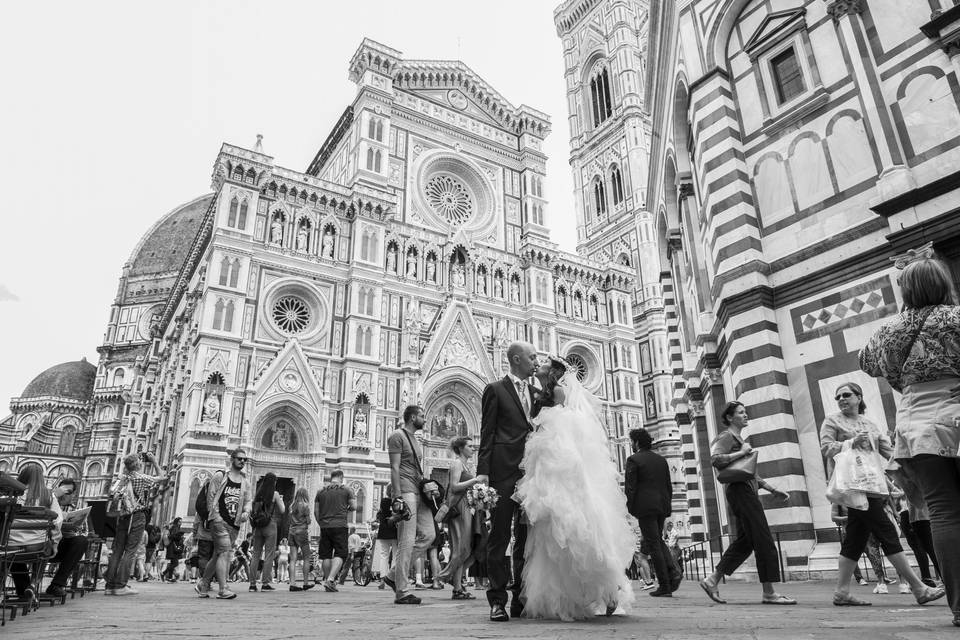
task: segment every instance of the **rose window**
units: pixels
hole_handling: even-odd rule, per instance
[[[565,359],[572,369],[576,374],[578,381],[582,382],[587,377],[588,371],[586,362],[579,354],[570,354],[565,357]]]
[[[310,309],[302,299],[294,296],[283,296],[273,304],[272,315],[273,321],[280,330],[291,334],[301,333],[308,327],[310,319]]]
[[[426,200],[435,211],[453,225],[460,225],[464,223],[472,216],[474,208],[472,196],[463,183],[448,175],[437,175],[430,179],[425,188]]]

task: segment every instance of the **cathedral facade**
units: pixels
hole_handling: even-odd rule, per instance
[[[506,348],[512,340],[530,340],[542,355],[557,352],[577,367],[582,383],[601,398],[613,457],[621,467],[629,453],[627,430],[644,422],[632,312],[635,270],[624,264],[563,252],[549,239],[550,213],[543,189],[545,161],[541,143],[551,130],[547,115],[526,106],[515,107],[460,61],[405,60],[397,50],[365,39],[348,64],[357,93],[306,170],[286,169],[265,153],[259,138],[253,149],[224,144],[213,162],[213,192],[170,211],[145,235],[125,265],[103,342],[81,418],[83,434],[72,448],[71,472],[83,479],[82,496],[99,496],[123,455],[148,449],[177,473],[156,517],[192,516],[195,496],[207,476],[226,465],[226,451],[242,445],[250,455],[254,476],[274,472],[288,501],[297,486],[314,492],[334,468],[342,469],[361,506],[354,518],[361,530],[370,520],[390,481],[386,440],[408,404],[421,404],[428,414],[423,444],[426,473],[443,481],[452,458],[447,446],[454,435],[479,436],[482,387],[507,372]],[[12,469],[32,460],[53,475],[50,456],[21,450],[27,424],[38,423],[23,397],[3,428],[10,432],[2,457]]]

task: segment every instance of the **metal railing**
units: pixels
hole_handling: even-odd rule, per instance
[[[716,563],[730,544],[731,534],[722,534],[717,536],[685,546],[680,549],[681,561],[685,576],[689,579],[701,580],[716,571]],[[842,542],[843,532],[842,526],[817,529],[802,529],[784,530],[773,532],[777,549],[781,579],[785,582],[790,580],[791,575],[798,571],[786,572],[790,565],[786,562],[783,547],[783,543],[800,539],[809,540],[811,533],[816,543]],[[860,559],[861,571],[867,571],[871,569],[865,554]],[[804,538],[799,538],[797,534],[802,534]],[[807,569],[809,579],[809,568]]]

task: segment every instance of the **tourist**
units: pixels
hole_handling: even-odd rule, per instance
[[[762,585],[762,604],[795,605],[796,600],[776,592],[773,585],[781,580],[778,553],[758,493],[760,487],[778,497],[786,504],[789,500],[789,494],[774,487],[758,476],[754,476],[751,480],[726,483],[725,494],[728,505],[737,522],[737,536],[723,554],[714,572],[699,584],[713,601],[724,604],[725,600],[719,597],[718,585],[723,576],[730,576],[753,552],[755,556],[758,578]],[[748,416],[746,408],[742,403],[735,401],[727,404],[721,416],[721,422],[727,428],[717,436],[711,446],[711,463],[716,469],[721,470],[737,460],[751,454],[754,448],[743,438],[742,431],[748,425]]]
[[[837,584],[832,603],[837,606],[863,606],[871,604],[849,594],[850,584],[857,562],[865,550],[870,534],[874,535],[884,552],[899,574],[909,585],[919,605],[944,596],[943,590],[929,587],[923,584],[912,570],[900,544],[898,532],[886,507],[889,497],[867,494],[868,510],[852,508],[847,509],[847,520],[838,562]],[[853,382],[845,382],[837,388],[835,395],[840,411],[827,416],[820,429],[821,450],[826,460],[828,477],[834,472],[834,457],[844,449],[844,443],[849,443],[854,450],[877,453],[888,460],[894,449],[887,434],[864,415],[866,408],[861,387]],[[884,576],[878,575],[877,580],[882,581]]]
[[[46,595],[63,596],[67,594],[67,584],[75,569],[86,553],[88,546],[88,537],[82,533],[86,519],[85,514],[81,519],[71,518],[70,513],[73,509],[76,496],[76,481],[69,478],[64,478],[53,491],[53,496],[64,514],[64,518],[61,527],[62,536],[55,555],[50,561],[58,564],[57,570],[52,577],[50,583],[45,591]]]
[[[144,581],[152,579],[156,576],[160,575],[157,565],[157,556],[156,558],[157,547],[162,541],[162,530],[154,524],[146,524],[145,531],[148,535],[147,544],[145,550],[145,557],[146,573],[144,577]]]
[[[56,516],[53,525],[52,537],[55,544],[61,542],[61,528],[63,521],[63,514],[59,503],[45,485],[43,474],[39,466],[30,465],[22,469],[16,480],[26,486],[26,490],[18,499],[19,503],[27,507],[42,507],[53,512]],[[27,564],[22,562],[12,562],[9,566],[9,573],[13,581],[17,599],[33,602],[36,596],[32,584],[42,576],[31,576]],[[38,527],[34,529],[20,529],[14,528],[9,532],[8,548],[43,548],[48,538],[46,527]],[[47,519],[43,518],[43,524],[47,524]]]
[[[314,503],[314,516],[321,530],[318,546],[318,554],[322,562],[323,582],[324,589],[329,592],[338,592],[336,581],[341,567],[348,557],[348,539],[347,516],[349,512],[357,510],[356,498],[351,490],[343,484],[344,476],[343,471],[336,469],[331,474],[330,482],[316,493]]]
[[[452,599],[457,600],[473,599],[473,595],[466,590],[464,583],[465,572],[473,562],[472,552],[473,532],[473,516],[465,498],[466,490],[478,483],[473,462],[474,450],[473,440],[468,436],[461,436],[453,439],[450,444],[450,448],[456,456],[449,470],[445,504],[457,513],[446,520],[449,534],[450,556],[446,567],[437,577],[440,581],[449,583],[453,589]]]
[[[252,554],[249,572],[249,591],[256,592],[258,573],[261,578],[261,590],[268,591],[274,590],[272,584],[274,555],[276,551],[278,517],[286,512],[282,497],[276,490],[276,475],[269,472],[264,475],[253,501],[251,524],[253,529]]]
[[[244,468],[248,459],[245,450],[238,448],[231,455],[229,469],[217,471],[208,483],[207,494],[207,503],[209,511],[207,525],[214,543],[215,554],[206,565],[202,579],[198,580],[195,589],[200,597],[209,597],[209,591],[212,580],[216,577],[219,587],[218,599],[231,599],[237,596],[227,585],[233,548],[239,533],[240,526],[248,520],[252,507],[252,493]]]
[[[379,589],[383,590],[386,585],[385,580],[394,558],[397,550],[397,528],[392,515],[391,505],[392,501],[390,497],[384,496],[381,500],[379,509],[376,515],[378,525],[376,535],[376,551],[374,556],[375,570],[379,577]]]
[[[642,538],[641,552],[650,557],[659,586],[648,594],[654,597],[670,596],[678,589],[682,579],[667,543],[663,541],[665,519],[672,514],[672,481],[668,464],[665,458],[652,451],[653,439],[647,430],[640,428],[629,431],[634,453],[626,462],[625,475],[625,489],[628,512],[637,519]]]
[[[129,576],[146,521],[146,515],[152,505],[147,495],[153,487],[163,481],[164,477],[147,475],[141,472],[141,454],[129,454],[123,460],[124,471],[110,490],[110,495],[124,494],[124,513],[116,520],[116,533],[113,544],[113,551],[105,577],[106,582],[105,595],[134,595],[139,593],[128,585]],[[160,471],[153,453],[146,453],[142,456],[156,471]]]
[[[287,538],[282,538],[277,548],[277,570],[276,577],[278,582],[287,582],[289,575],[289,561],[290,549]]]
[[[356,531],[355,527],[350,527],[347,541],[348,553],[348,559],[344,564],[339,574],[339,584],[344,585],[347,577],[351,572],[358,553],[363,554],[363,543],[362,539]]]
[[[182,519],[176,516],[166,529],[165,543],[166,557],[168,563],[161,579],[168,582],[177,582],[177,577],[180,562],[186,553],[185,534],[181,527]]]
[[[307,583],[310,572],[311,554],[309,534],[308,532],[310,520],[309,493],[305,487],[299,487],[296,492],[290,508],[288,537],[291,543],[290,550],[289,571],[288,582],[290,591],[300,591],[310,589],[313,585]],[[296,563],[299,556],[302,564],[302,578],[300,587],[296,585]]]
[[[906,265],[899,279],[904,306],[903,312],[875,333],[860,354],[860,366],[868,375],[885,378],[891,387],[902,394],[897,414],[893,456],[919,487],[928,506],[934,548],[955,626],[960,626],[960,547],[955,543],[960,536],[960,428],[960,309],[950,270],[945,264],[931,257],[921,256]]]
[[[149,539],[149,534],[144,530],[136,550],[133,569],[132,567],[132,576],[136,581],[143,582],[147,582],[146,575],[147,571],[146,566],[146,546]]]
[[[410,405],[403,410],[403,426],[391,433],[387,440],[390,464],[392,495],[397,496],[393,509],[407,516],[399,520],[397,529],[398,541],[398,550],[385,582],[395,592],[395,604],[421,604],[421,599],[415,595],[409,587],[409,572],[414,553],[422,552],[429,548],[435,537],[434,523],[430,509],[421,495],[420,485],[423,475],[421,463],[422,449],[414,436],[426,423],[420,406]]]

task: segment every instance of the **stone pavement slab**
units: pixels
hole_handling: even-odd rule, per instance
[[[240,639],[373,639],[460,640],[506,638],[681,640],[707,637],[711,640],[817,640],[821,639],[918,640],[960,637],[960,629],[951,626],[952,617],[944,599],[920,608],[909,595],[872,595],[870,587],[854,587],[856,595],[873,602],[873,607],[841,608],[831,605],[832,582],[787,583],[781,590],[801,601],[797,606],[761,606],[759,584],[731,583],[720,588],[727,605],[712,604],[694,582],[685,582],[673,598],[653,598],[638,590],[635,604],[628,613],[579,622],[513,620],[508,623],[490,623],[483,593],[475,590],[476,601],[451,601],[449,591],[418,590],[425,604],[418,606],[393,605],[391,592],[378,590],[375,584],[363,588],[348,584],[332,595],[318,588],[298,594],[282,589],[271,593],[249,593],[243,583],[234,584],[239,596],[231,601],[197,599],[190,583],[138,585],[139,596],[107,597],[98,591],[56,607],[43,606],[40,610],[8,623],[0,632],[3,640],[122,640],[224,637]]]

